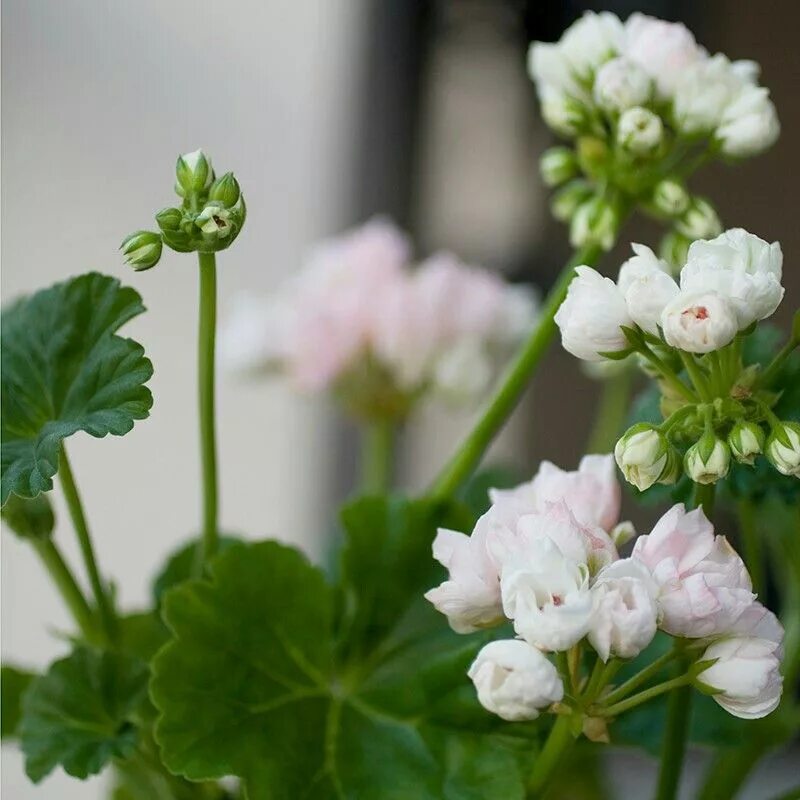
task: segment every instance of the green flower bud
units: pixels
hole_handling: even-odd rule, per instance
[[[644,491],[657,482],[667,484],[675,483],[679,472],[679,460],[675,449],[664,434],[656,427],[647,423],[639,423],[629,428],[616,444],[614,453],[617,464],[628,482],[636,486],[640,491]]]
[[[671,218],[681,216],[688,210],[691,199],[687,190],[680,182],[670,179],[666,179],[659,182],[654,189],[652,197],[652,204],[659,213]]]
[[[600,176],[608,164],[609,150],[608,146],[604,140],[594,136],[582,136],[577,143],[577,160],[581,170],[587,174],[593,176]]]
[[[793,422],[781,422],[773,426],[766,445],[766,454],[768,459],[779,472],[788,476],[800,477],[800,424]]]
[[[590,244],[597,244],[605,250],[610,250],[614,243],[619,222],[616,211],[604,198],[594,197],[579,206],[572,217],[570,229],[570,243],[575,247],[583,247]]]
[[[198,150],[179,156],[176,166],[176,191],[179,195],[184,197],[191,194],[202,191],[210,187],[214,179],[214,175],[210,159],[204,154],[202,150]]]
[[[160,259],[162,250],[162,240],[160,234],[149,231],[138,231],[131,234],[123,240],[120,248],[127,264],[131,266],[137,271],[143,271],[154,267]]]
[[[545,151],[540,160],[540,170],[544,183],[551,187],[559,186],[577,175],[579,170],[576,156],[572,149],[565,147],[552,147]]]
[[[232,172],[229,172],[214,181],[209,191],[209,201],[217,201],[227,208],[233,207],[237,202],[240,196],[240,187]]]
[[[699,440],[687,450],[684,459],[684,467],[686,472],[695,483],[710,484],[726,476],[730,468],[731,454],[729,447],[724,441],[716,436],[711,430],[707,430]]]
[[[756,455],[760,454],[763,450],[765,439],[765,433],[759,425],[753,422],[741,421],[735,424],[728,437],[728,442],[732,455],[738,462],[752,465]]]
[[[162,232],[178,231],[184,219],[184,212],[177,208],[169,207],[161,210],[155,215],[155,219]]]
[[[682,234],[675,231],[670,231],[662,238],[659,249],[659,256],[669,264],[677,271],[686,263],[689,245],[691,244],[691,240]]]
[[[194,222],[202,233],[205,241],[210,242],[226,239],[231,236],[234,230],[231,210],[226,208],[220,202],[210,202],[203,209]]]
[[[591,198],[593,191],[591,184],[586,180],[578,178],[571,181],[556,192],[551,201],[551,211],[554,217],[563,222],[569,222],[573,216],[578,207]]]
[[[676,224],[675,228],[677,232],[685,236],[692,241],[699,239],[708,239],[718,236],[722,231],[722,224],[713,206],[706,200],[702,198],[694,198],[689,208]]]

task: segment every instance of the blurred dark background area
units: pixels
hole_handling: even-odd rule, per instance
[[[785,328],[800,295],[800,271],[792,266],[800,255],[800,227],[796,222],[795,188],[799,166],[800,105],[797,101],[800,55],[795,39],[800,25],[800,6],[792,0],[772,0],[767,15],[743,0],[656,0],[637,2],[543,2],[539,0],[388,0],[371,5],[362,101],[363,119],[356,145],[358,152],[354,222],[380,210],[390,213],[413,234],[422,255],[440,247],[451,249],[467,260],[497,268],[515,280],[534,282],[546,293],[569,253],[566,227],[550,218],[547,191],[538,176],[538,156],[556,140],[540,119],[534,87],[527,74],[526,55],[531,40],[553,41],[585,10],[610,10],[624,19],[634,10],[685,23],[710,52],[723,52],[732,59],[749,58],[761,63],[763,84],[771,90],[782,124],[782,135],[771,151],[734,166],[716,163],[701,171],[690,183],[691,190],[713,199],[725,227],[742,226],[768,240],[780,239],[785,255],[784,276],[787,298],[773,321]],[[531,470],[544,457],[566,466],[575,464],[585,447],[600,386],[583,374],[579,363],[554,345],[516,420],[517,460]],[[656,246],[661,234],[654,225],[636,217],[623,230],[618,247],[601,262],[600,270],[614,274],[635,240]]]

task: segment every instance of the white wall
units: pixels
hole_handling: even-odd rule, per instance
[[[148,579],[165,554],[198,527],[199,497],[194,382],[195,378],[196,270],[192,257],[167,252],[156,269],[137,275],[122,264],[116,250],[125,233],[153,225],[152,212],[173,202],[172,177],[176,154],[201,146],[212,154],[219,170],[235,170],[246,194],[250,218],[234,249],[218,258],[221,301],[243,286],[266,290],[295,267],[309,243],[347,223],[355,78],[361,51],[363,0],[238,0],[234,3],[199,0],[3,0],[3,202],[2,285],[4,300],[91,268],[115,275],[140,290],[150,311],[124,330],[144,344],[155,365],[153,414],[122,439],[95,440],[79,435],[68,443],[105,573],[117,580],[123,607],[146,602]],[[328,425],[322,406],[299,400],[277,384],[245,387],[222,379],[218,400],[223,522],[227,529],[254,537],[275,536],[314,549],[323,514]],[[41,667],[65,649],[47,630],[65,627],[67,619],[31,552],[5,531],[2,538],[2,658]],[[9,800],[100,797],[100,783],[79,784],[59,773],[36,789],[26,783],[18,753],[4,748],[2,786]],[[60,521],[56,537],[78,566],[73,537],[56,491]]]

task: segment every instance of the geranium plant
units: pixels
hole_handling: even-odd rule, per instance
[[[125,435],[149,415],[152,366],[141,345],[119,333],[144,308],[139,293],[98,272],[80,275],[17,301],[4,310],[2,333],[2,505],[6,526],[35,550],[74,618],[63,656],[41,673],[3,666],[3,736],[19,740],[32,782],[60,767],[78,780],[111,769],[113,800],[513,799],[604,795],[591,764],[606,743],[642,746],[660,754],[657,800],[675,799],[688,743],[712,743],[716,753],[700,793],[704,800],[731,799],[762,756],[797,733],[798,709],[793,690],[800,665],[800,544],[797,513],[800,469],[800,317],[785,340],[765,322],[784,300],[781,249],[738,227],[724,231],[710,200],[693,196],[687,181],[710,159],[744,159],[767,149],[779,135],[777,115],[754,64],[707,53],[684,26],[634,14],[624,23],[611,14],[586,13],[554,44],[533,44],[529,61],[546,122],[567,142],[541,156],[555,215],[568,223],[575,253],[540,306],[534,293],[442,252],[413,265],[410,243],[388,220],[376,219],[322,246],[273,298],[241,297],[223,327],[219,360],[237,371],[291,381],[298,391],[329,395],[363,430],[362,480],[338,516],[341,540],[333,565],[323,570],[287,544],[224,537],[218,513],[215,408],[217,254],[231,246],[246,223],[245,199],[233,174],[217,175],[202,150],[178,158],[175,188],[180,202],[155,214],[158,230],[134,232],[121,244],[125,259],[137,272],[154,268],[167,250],[198,256],[200,283],[198,385],[201,450],[201,536],[179,549],[155,575],[150,608],[123,610],[95,555],[89,520],[66,450],[72,434]],[[530,481],[502,483],[475,473],[559,330],[565,350],[600,367],[606,388],[593,448],[572,471],[544,461]],[[392,466],[394,436],[424,402],[484,402],[476,423],[424,494],[410,498],[395,489]],[[641,211],[663,223],[665,236],[656,250],[639,243],[613,280],[592,267],[617,240],[626,218]],[[57,484],[64,494],[82,556],[85,582],[62,555],[48,494]],[[661,505],[656,522],[639,534],[621,518],[622,476],[636,502]],[[644,375],[646,391],[631,399],[630,375]],[[769,574],[775,612],[764,605]]]

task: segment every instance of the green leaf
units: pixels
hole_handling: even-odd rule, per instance
[[[3,505],[11,493],[30,498],[52,488],[62,440],[81,430],[95,437],[127,434],[135,421],[146,418],[153,403],[150,391],[143,385],[152,376],[152,366],[138,343],[115,334],[122,325],[145,310],[137,291],[120,285],[118,280],[94,272],[55,285],[17,302],[2,315],[2,481],[0,501]]]
[[[17,536],[24,539],[44,540],[50,537],[54,528],[55,520],[51,504],[46,495],[40,495],[32,499],[23,498],[12,494],[2,509],[2,519]]]
[[[35,673],[27,671],[8,665],[2,665],[0,684],[2,695],[0,702],[1,718],[2,740],[16,738],[18,726],[21,716],[21,704],[23,695],[35,677]]]
[[[52,664],[47,673],[32,682],[23,702],[23,716],[19,730],[26,771],[30,779],[37,784],[59,764],[71,776],[83,779],[99,772],[112,758],[129,756],[136,746],[138,735],[134,722],[137,711],[146,697],[147,667],[140,661],[125,655],[98,652],[79,646],[67,657]]]
[[[151,696],[162,715],[155,730],[166,766],[193,781],[233,774],[246,779],[249,800],[322,800],[344,798],[360,800],[520,800],[524,795],[518,764],[521,752],[530,755],[529,726],[509,726],[481,711],[464,672],[484,637],[457,637],[428,605],[399,590],[428,580],[411,574],[398,535],[430,544],[432,508],[403,501],[372,498],[352,505],[343,516],[353,537],[346,557],[345,582],[361,575],[364,593],[348,592],[355,602],[352,628],[361,644],[373,642],[368,651],[358,647],[358,658],[337,659],[333,636],[335,596],[322,574],[293,549],[271,542],[232,546],[211,563],[211,581],[190,580],[166,594],[162,612],[175,638],[154,657]],[[370,532],[378,577],[368,579],[363,551]],[[382,564],[397,557],[397,586],[392,587]],[[393,626],[382,603],[402,617]],[[416,563],[420,573],[426,573],[428,560]],[[366,597],[371,599],[373,615],[366,614]]]
[[[165,564],[152,583],[151,593],[156,607],[160,604],[163,594],[169,589],[193,577],[198,547],[201,543],[201,538],[194,538],[182,545],[169,556]],[[230,546],[242,541],[241,537],[230,535],[221,535],[219,539],[219,552],[222,552]]]

